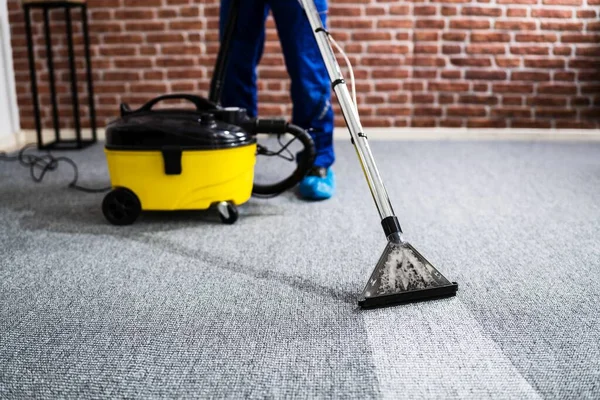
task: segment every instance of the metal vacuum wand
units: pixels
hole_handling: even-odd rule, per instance
[[[308,18],[331,81],[333,90],[338,100],[374,200],[381,218],[381,222],[388,241],[387,245],[358,301],[361,307],[368,308],[434,298],[454,296],[458,289],[458,285],[448,280],[438,271],[411,245],[402,238],[402,231],[398,220],[394,213],[392,206],[376,165],[368,143],[367,136],[363,130],[358,113],[341,72],[329,40],[329,33],[323,26],[320,14],[316,8],[313,0],[299,0]]]

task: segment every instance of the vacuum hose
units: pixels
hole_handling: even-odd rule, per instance
[[[268,185],[258,184],[254,183],[252,194],[256,196],[270,197],[278,195],[287,190],[292,188],[304,178],[313,165],[316,154],[314,142],[309,134],[303,129],[284,120],[278,119],[256,119],[251,131],[255,133],[274,134],[280,134],[287,133],[293,135],[295,140],[299,140],[302,144],[304,148],[302,156],[297,159],[297,167],[291,175],[285,179],[277,183]]]

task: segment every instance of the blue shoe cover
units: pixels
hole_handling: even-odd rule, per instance
[[[331,168],[327,169],[323,168],[315,168],[313,172],[309,173],[299,184],[299,192],[301,197],[307,200],[323,200],[331,198],[335,191],[335,177]]]

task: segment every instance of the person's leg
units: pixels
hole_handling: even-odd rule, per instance
[[[315,169],[300,185],[300,192],[303,197],[311,199],[330,198],[334,190],[334,177],[330,167],[335,161],[333,145],[333,131],[334,123],[333,110],[331,104],[331,93],[329,77],[308,20],[298,0],[268,0],[276,23],[285,59],[287,69],[291,79],[291,93],[293,104],[293,123],[309,131],[314,140],[317,154],[315,162]],[[327,0],[316,0],[315,4],[322,13],[323,24],[326,25]]]
[[[257,113],[257,101],[256,68],[262,55],[265,36],[265,21],[268,14],[268,8],[264,0],[240,0],[240,6],[239,15],[229,50],[229,57],[224,78],[221,102],[223,106],[244,107],[250,116],[255,117]],[[220,17],[220,35],[223,36],[229,13],[231,0],[221,0]]]

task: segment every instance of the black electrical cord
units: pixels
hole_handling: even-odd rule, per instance
[[[44,155],[24,154],[27,150],[36,146],[35,144],[28,144],[22,148],[19,152],[14,155],[10,155],[5,152],[0,152],[0,161],[14,162],[18,162],[23,166],[29,168],[31,177],[34,182],[38,183],[42,182],[47,173],[51,171],[55,171],[58,167],[60,162],[68,163],[73,168],[74,174],[73,180],[69,183],[68,187],[86,193],[101,193],[110,191],[113,187],[97,188],[89,188],[78,185],[79,173],[77,165],[72,159],[63,156],[59,157],[55,157],[49,153]]]
[[[281,138],[282,134],[278,134],[277,137],[278,142],[281,148],[276,152],[270,150],[265,146],[257,143],[257,154],[267,156],[276,156],[291,162],[295,161],[295,157],[288,148],[293,142],[297,140],[297,137],[294,137],[285,144],[282,143]],[[282,155],[283,152],[285,152],[290,155]]]

